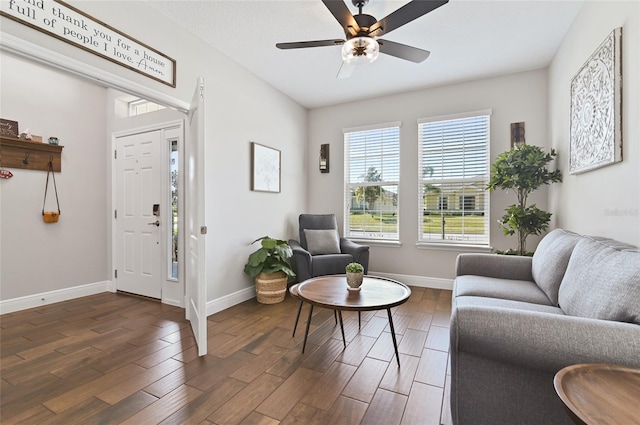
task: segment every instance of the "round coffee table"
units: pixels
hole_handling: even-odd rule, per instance
[[[616,424],[635,425],[640,424],[640,405],[638,397],[640,393],[640,370],[623,366],[593,363],[595,364],[579,364],[566,367],[559,371],[554,378],[554,385],[557,393],[567,408],[569,415],[576,424],[585,425],[612,425]]]
[[[400,366],[396,337],[392,318],[391,309],[406,302],[411,294],[410,288],[406,285],[394,280],[372,276],[364,276],[363,283],[359,291],[349,290],[346,280],[346,275],[330,275],[309,279],[299,284],[297,288],[297,293],[300,299],[311,305],[307,322],[303,346],[303,354],[305,349],[313,310],[313,306],[326,307],[337,311],[342,333],[343,343],[346,347],[341,311],[360,311],[387,310],[391,333],[398,366]]]

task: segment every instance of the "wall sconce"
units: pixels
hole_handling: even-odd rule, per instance
[[[329,144],[322,144],[320,148],[319,163],[319,169],[321,173],[329,173],[330,168],[329,167]]]
[[[526,144],[525,137],[525,122],[519,122],[510,124],[511,128],[511,149]]]

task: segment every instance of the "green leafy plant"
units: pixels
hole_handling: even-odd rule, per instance
[[[352,262],[347,265],[345,269],[346,269],[346,272],[351,273],[362,273],[364,272],[364,268],[361,264],[356,262]]]
[[[354,192],[357,203],[360,203],[364,200],[369,211],[373,211],[375,203],[383,194],[386,191],[380,186],[358,186]],[[381,172],[377,171],[376,167],[369,167],[366,176],[361,176],[365,182],[380,182],[382,178]]]
[[[252,244],[261,241],[261,247],[250,255],[247,263],[244,268],[245,273],[254,278],[261,273],[272,273],[280,271],[284,272],[287,276],[292,277],[296,276],[287,259],[293,256],[293,252],[287,241],[275,239],[266,236],[253,241]]]
[[[487,187],[490,192],[496,189],[513,190],[516,194],[518,202],[507,207],[503,216],[498,222],[501,226],[505,235],[513,235],[517,233],[518,245],[517,251],[511,250],[499,253],[525,255],[533,254],[526,251],[526,240],[528,236],[533,234],[538,235],[547,229],[552,214],[539,209],[535,204],[528,206],[527,201],[528,195],[544,184],[563,181],[560,170],[547,171],[547,164],[553,160],[557,154],[552,148],[550,153],[545,153],[541,148],[531,145],[522,145],[499,155],[491,168],[491,178]]]

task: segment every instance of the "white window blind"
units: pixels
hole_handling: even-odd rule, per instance
[[[345,162],[345,233],[347,237],[362,239],[399,240],[398,194],[400,159],[400,123],[392,123],[373,128],[344,130]]]
[[[483,111],[452,117],[441,117],[418,120],[419,144],[419,242],[440,243],[482,245],[489,245],[489,196],[485,188],[489,179],[489,135],[490,111]]]

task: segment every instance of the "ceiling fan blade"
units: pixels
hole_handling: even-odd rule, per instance
[[[343,61],[337,75],[336,76],[337,79],[344,79],[349,78],[352,74],[356,66],[353,64],[349,64]]]
[[[343,28],[345,30],[345,34],[355,35],[361,30],[357,23],[355,19],[344,2],[343,0],[322,0],[322,1]]]
[[[369,34],[373,36],[379,37],[392,31],[420,17],[445,4],[448,3],[448,0],[439,0],[435,1],[431,0],[413,0],[384,18],[375,23],[369,30]]]
[[[429,51],[424,50],[414,47],[386,40],[378,39],[379,47],[380,52],[416,63],[419,63],[423,61],[430,55]]]
[[[293,49],[304,48],[317,47],[330,46],[341,45],[345,43],[345,40],[337,39],[331,40],[323,40],[313,41],[297,42],[277,43],[276,47],[280,49]]]

